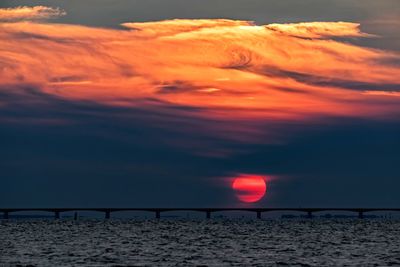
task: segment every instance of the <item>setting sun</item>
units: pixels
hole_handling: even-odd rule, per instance
[[[232,184],[232,188],[235,192],[238,199],[243,202],[247,203],[251,203],[256,202],[262,199],[266,193],[266,187],[267,189],[266,183],[263,176],[259,175],[255,175],[241,174],[235,178]]]

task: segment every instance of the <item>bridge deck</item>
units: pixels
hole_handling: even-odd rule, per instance
[[[257,212],[280,211],[296,211],[305,212],[312,211],[310,212],[329,211],[349,211],[356,212],[360,211],[364,212],[381,211],[400,211],[400,208],[362,208],[358,207],[340,208],[331,207],[321,208],[316,208],[312,207],[308,208],[188,208],[123,208],[115,207],[103,208],[89,207],[91,208],[82,207],[62,208],[52,207],[54,208],[0,208],[0,212],[8,212],[31,211],[44,211],[53,212],[57,211],[61,212],[76,211],[95,211],[104,212],[108,211],[112,212],[123,211],[148,211],[153,212],[158,211],[162,212],[173,211],[195,211],[204,212],[211,211],[209,212],[228,211],[244,211]]]
[[[55,214],[55,218],[60,218],[60,213],[65,212],[90,211],[103,212],[105,213],[105,218],[109,220],[112,212],[129,211],[142,211],[153,212],[156,214],[156,218],[160,218],[161,212],[182,211],[194,211],[206,213],[206,218],[211,218],[211,212],[234,211],[240,211],[257,212],[257,219],[261,219],[261,213],[275,211],[290,211],[303,212],[307,213],[308,217],[312,217],[312,213],[326,211],[346,211],[358,213],[358,218],[363,218],[363,214],[367,212],[388,211],[400,211],[400,208],[391,208],[387,207],[375,208],[355,207],[343,208],[335,207],[317,208],[313,207],[305,208],[238,208],[169,208],[121,208],[117,207],[103,208],[89,208],[78,207],[74,208],[0,208],[0,212],[4,214],[3,218],[8,219],[10,213],[26,211],[38,211],[51,212]]]

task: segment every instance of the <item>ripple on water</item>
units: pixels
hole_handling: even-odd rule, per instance
[[[400,221],[370,220],[352,220],[272,220],[256,221],[234,220],[206,220],[202,221],[176,220],[148,220],[144,221],[124,220],[85,220],[79,221],[25,220],[0,221],[0,266],[28,266],[67,266],[71,265],[92,266],[192,266],[274,266],[295,265],[299,266],[354,265],[366,266],[379,265],[400,265]]]

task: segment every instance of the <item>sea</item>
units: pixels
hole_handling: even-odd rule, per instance
[[[14,220],[0,220],[0,266],[175,266],[400,266],[400,221],[392,219],[281,219],[256,220],[226,219],[195,220],[185,219],[138,220],[128,219],[116,219],[104,220],[84,219],[80,220],[22,219]]]

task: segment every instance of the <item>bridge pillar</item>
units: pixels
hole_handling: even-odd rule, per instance
[[[312,212],[313,211],[307,211],[307,218],[311,219],[313,217]]]
[[[206,218],[209,219],[211,218],[211,211],[206,211]]]
[[[358,211],[358,217],[359,219],[363,219],[364,218],[363,211]]]
[[[76,211],[74,214],[74,220],[76,221],[78,218],[78,213]]]
[[[160,211],[158,210],[154,212],[156,213],[156,219],[160,219],[161,218]]]
[[[8,211],[4,211],[3,215],[3,219],[9,219],[9,212]]]
[[[261,219],[261,211],[257,211],[257,219]]]
[[[54,211],[55,217],[53,218],[57,219],[60,219],[60,212],[58,211]]]
[[[108,210],[106,210],[105,213],[105,219],[110,219],[111,217],[111,212]]]

